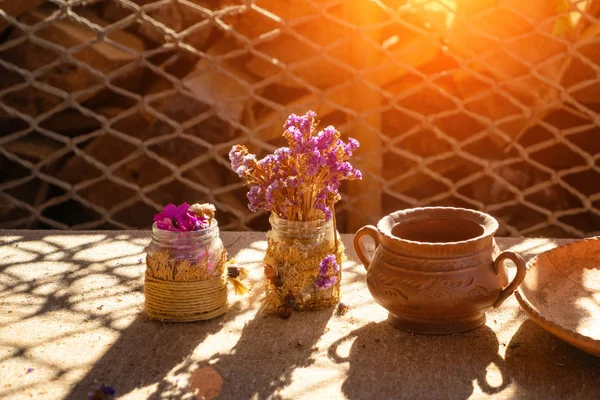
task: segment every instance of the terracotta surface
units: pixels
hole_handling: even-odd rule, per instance
[[[402,210],[380,219],[377,228],[368,225],[357,232],[354,239],[355,250],[367,271],[367,285],[376,302],[389,311],[389,321],[398,328],[412,332],[428,334],[450,334],[471,330],[485,324],[485,312],[493,307],[499,307],[514,291],[525,277],[526,269],[524,260],[515,252],[504,252],[498,255],[497,248],[493,237],[498,228],[498,222],[487,214],[467,209],[436,207]],[[517,264],[518,273],[508,285],[507,273],[503,263],[508,258]],[[377,248],[372,258],[365,253],[363,242],[364,236],[369,236],[375,241]]]
[[[518,301],[537,324],[562,339],[583,350],[600,357],[600,236],[576,242],[556,248],[533,259],[528,265],[528,275],[517,293]]]
[[[374,302],[365,284],[365,270],[352,251],[352,235],[342,235],[349,259],[343,264],[342,301],[350,307],[343,316],[331,310],[295,313],[286,321],[260,315],[263,278],[262,261],[266,247],[265,233],[220,232],[229,253],[250,270],[249,281],[253,288],[247,297],[229,296],[231,311],[212,321],[189,323],[162,323],[143,316],[143,249],[149,241],[149,231],[73,232],[41,231],[0,231],[0,399],[86,400],[88,391],[99,383],[115,386],[119,400],[160,399],[191,399],[190,392],[207,393],[219,391],[221,399],[513,399],[597,399],[600,388],[600,359],[573,347],[537,326],[521,309],[513,295],[499,308],[488,311],[486,325],[467,333],[441,336],[409,334],[388,324],[387,311]],[[498,248],[520,253],[527,259],[567,241],[543,238],[529,239],[497,238]],[[508,261],[509,279],[516,269]]]

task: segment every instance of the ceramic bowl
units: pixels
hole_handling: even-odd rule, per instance
[[[541,254],[530,261],[526,277],[516,292],[517,300],[534,322],[554,335],[580,349],[600,357],[600,237],[595,237],[561,246]]]

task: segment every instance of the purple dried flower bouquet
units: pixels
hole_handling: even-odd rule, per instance
[[[260,210],[270,211],[282,219],[298,221],[331,220],[333,213],[333,205],[340,199],[339,188],[342,180],[362,179],[361,172],[353,167],[348,161],[360,144],[357,140],[350,138],[346,144],[340,137],[340,133],[331,125],[316,133],[317,123],[315,122],[316,114],[309,110],[304,116],[291,115],[285,123],[283,136],[288,140],[288,147],[279,148],[273,153],[259,160],[242,145],[234,145],[229,154],[232,168],[249,186],[248,194],[249,208],[252,212]]]
[[[254,212],[259,210],[270,211],[271,229],[268,234],[268,245],[264,262],[266,281],[266,301],[269,308],[278,311],[282,317],[287,318],[293,310],[318,309],[337,305],[340,297],[341,266],[344,250],[335,227],[334,204],[340,200],[339,189],[342,181],[362,178],[361,172],[352,166],[349,160],[360,144],[353,138],[344,143],[339,132],[331,125],[317,132],[316,113],[309,111],[302,116],[292,114],[285,123],[283,136],[287,139],[288,146],[276,149],[274,153],[259,160],[242,145],[233,146],[229,154],[232,168],[249,186],[248,196],[250,210]]]

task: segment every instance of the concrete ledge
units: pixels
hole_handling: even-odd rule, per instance
[[[262,293],[262,256],[266,245],[264,233],[223,232],[222,237],[230,254],[251,270],[252,292],[244,298],[229,294],[231,309],[224,317],[208,322],[166,325],[143,317],[143,250],[149,239],[149,231],[60,232],[56,231],[0,231],[0,397],[8,399],[84,399],[97,382],[114,386],[120,399],[193,398],[188,385],[190,375],[200,368],[211,367],[222,377],[221,398],[348,398],[352,399],[427,398],[596,398],[600,392],[600,360],[555,338],[528,319],[513,296],[498,309],[490,312],[485,326],[469,333],[451,336],[418,336],[396,330],[386,320],[386,311],[374,303],[366,287],[364,268],[356,263],[350,235],[343,235],[350,260],[344,265],[343,302],[350,306],[348,313],[340,317],[331,310],[295,314],[287,321],[258,314]],[[561,244],[565,240],[499,238],[499,247],[520,252],[527,258]]]

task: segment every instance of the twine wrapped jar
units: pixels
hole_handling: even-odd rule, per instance
[[[219,235],[218,222],[213,218],[208,228],[195,231],[175,231],[161,230],[154,224],[152,230],[152,240],[147,248],[145,284],[145,311],[150,318],[168,321],[185,322],[212,319],[227,312],[227,278],[224,272],[227,255]]]
[[[316,310],[334,306],[339,303],[340,295],[341,267],[344,255],[344,248],[332,220],[302,221],[291,221],[279,218],[273,213],[270,218],[271,230],[267,233],[268,245],[264,260],[266,283],[266,303],[269,311],[278,311],[283,317],[287,317],[292,310]],[[329,268],[326,261],[327,257],[330,262]]]

